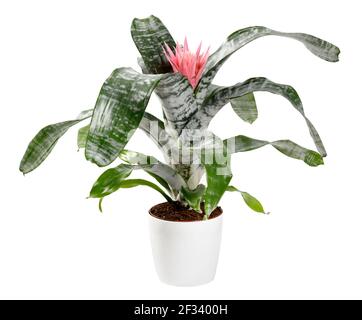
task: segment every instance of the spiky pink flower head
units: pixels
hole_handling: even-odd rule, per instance
[[[166,43],[163,49],[166,57],[170,63],[172,67],[174,72],[178,72],[185,76],[188,80],[193,88],[197,88],[196,87],[201,78],[202,73],[205,67],[209,54],[209,47],[205,53],[201,53],[201,48],[202,44],[201,42],[195,54],[189,50],[187,38],[185,38],[183,47],[178,42],[175,49],[175,53]]]

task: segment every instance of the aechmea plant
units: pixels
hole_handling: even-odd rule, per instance
[[[195,53],[190,52],[186,39],[183,45],[176,43],[163,23],[155,15],[144,19],[134,19],[131,28],[132,37],[141,56],[138,60],[142,73],[129,68],[116,68],[103,85],[94,108],[81,113],[76,119],[47,126],[40,131],[30,143],[21,162],[20,170],[25,174],[35,169],[46,159],[60,137],[71,127],[82,121],[90,119],[90,123],[78,131],[78,146],[85,149],[85,158],[101,167],[109,166],[118,158],[122,163],[105,171],[94,184],[90,193],[90,197],[102,199],[121,188],[130,188],[142,185],[150,187],[159,192],[169,201],[177,201],[198,211],[202,208],[207,219],[227,190],[240,192],[247,205],[257,212],[265,212],[260,202],[249,194],[230,185],[232,175],[230,171],[230,157],[231,153],[251,151],[269,144],[286,156],[304,161],[308,166],[318,166],[322,164],[326,151],[318,132],[305,114],[301,100],[295,89],[289,85],[279,84],[265,78],[252,78],[231,86],[220,86],[213,84],[213,80],[218,71],[231,55],[250,42],[264,36],[274,35],[294,39],[304,44],[307,49],[321,59],[332,62],[338,61],[339,49],[332,44],[308,34],[298,33],[284,33],[258,26],[241,29],[231,34],[221,46],[211,55],[199,47]],[[208,125],[215,115],[229,102],[236,114],[243,120],[251,123],[256,120],[258,114],[253,92],[265,91],[279,95],[288,100],[293,108],[304,118],[317,151],[308,150],[289,140],[268,141],[255,139],[241,135],[223,140],[208,131]],[[137,152],[126,150],[126,145],[137,128],[145,132],[164,154],[164,162]],[[162,107],[163,119],[161,120],[145,111],[152,92],[159,97]],[[130,175],[135,170],[145,170],[155,181],[131,179]],[[206,173],[206,187],[199,182]]]

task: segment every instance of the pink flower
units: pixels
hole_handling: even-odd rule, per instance
[[[178,72],[185,76],[188,80],[193,88],[196,88],[206,64],[209,54],[209,47],[205,53],[201,54],[201,47],[202,43],[201,42],[195,54],[189,50],[187,39],[185,38],[183,47],[178,42],[174,53],[172,50],[166,43],[164,47],[164,52],[173,69],[174,72]]]

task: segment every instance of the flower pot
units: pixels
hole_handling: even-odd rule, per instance
[[[216,272],[220,247],[222,231],[222,214],[214,218],[208,220],[190,221],[168,221],[155,217],[150,214],[149,219],[150,237],[155,267],[160,280],[167,284],[177,286],[195,286],[205,284],[213,280]]]

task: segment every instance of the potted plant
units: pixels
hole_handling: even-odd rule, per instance
[[[155,15],[144,19],[134,19],[131,28],[132,37],[141,56],[138,60],[142,73],[129,68],[119,68],[113,71],[102,87],[94,108],[82,112],[76,119],[50,125],[42,129],[31,141],[20,164],[20,171],[26,174],[37,168],[47,157],[57,142],[69,128],[88,118],[91,123],[78,130],[78,146],[85,149],[85,158],[102,168],[120,159],[120,164],[105,171],[94,184],[90,192],[90,198],[98,198],[100,210],[103,198],[120,189],[147,186],[161,193],[168,202],[154,206],[149,212],[151,241],[157,273],[162,281],[175,285],[197,285],[209,282],[214,278],[218,259],[222,226],[222,210],[217,206],[225,191],[239,192],[247,205],[256,212],[264,213],[263,207],[259,201],[248,193],[231,186],[230,157],[232,153],[249,151],[268,145],[289,157],[301,160],[310,166],[322,165],[326,152],[318,132],[305,114],[301,100],[293,87],[273,82],[265,78],[253,78],[229,87],[219,86],[212,83],[217,72],[231,55],[248,43],[263,36],[272,35],[287,37],[300,41],[316,56],[331,62],[338,61],[339,49],[330,43],[310,35],[299,33],[283,33],[259,26],[241,29],[231,34],[213,54],[201,53],[201,44],[195,53],[191,52],[186,39],[183,45],[177,44],[161,21]],[[207,130],[209,123],[222,107],[230,102],[234,111],[243,120],[253,124],[257,117],[257,109],[253,92],[265,91],[285,97],[305,120],[318,151],[308,150],[289,140],[270,141],[253,139],[242,135],[222,140]],[[164,154],[164,162],[143,154],[125,149],[127,143],[138,128],[145,132]],[[150,97],[154,91],[162,104],[163,121],[145,111]],[[145,170],[155,181],[128,178],[134,170]],[[206,185],[200,182],[205,173]]]

